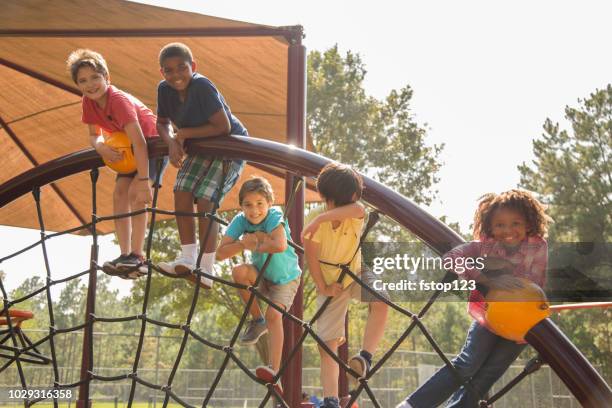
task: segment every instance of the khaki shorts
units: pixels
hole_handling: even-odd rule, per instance
[[[292,306],[294,298],[300,285],[300,277],[299,277],[285,284],[275,284],[264,278],[261,281],[258,287],[259,292],[273,303],[282,305],[287,311]]]
[[[368,302],[379,301],[378,299],[363,288],[358,283],[353,282],[338,295],[332,298],[325,310],[315,323],[317,335],[325,342],[339,339],[339,345],[345,342],[345,318],[348,308],[349,300],[354,299],[360,302]],[[372,288],[375,277],[369,270],[365,270],[360,277],[365,284]],[[317,308],[321,308],[327,297],[327,296],[317,295]],[[375,291],[388,300],[389,298],[387,291]]]

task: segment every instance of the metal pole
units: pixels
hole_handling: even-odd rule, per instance
[[[80,378],[81,380],[90,379],[90,373],[93,369],[93,316],[95,312],[95,306],[97,279],[97,271],[96,266],[98,259],[98,244],[96,227],[97,211],[97,202],[96,186],[99,174],[97,167],[90,172],[92,187],[92,233],[93,243],[91,249],[90,264],[85,321],[88,323],[84,329]],[[79,386],[79,391],[77,403],[77,408],[91,408],[90,391],[90,381],[86,381]]]
[[[306,70],[306,49],[301,43],[301,38],[296,35],[288,49],[287,134],[287,143],[300,148],[305,148]],[[300,349],[293,357],[282,378],[285,399],[290,407],[299,407],[301,403],[302,381],[302,353]],[[294,206],[291,210],[288,219],[291,230],[293,242],[300,242],[300,236],[303,229],[304,217],[304,203],[305,197],[303,184],[295,195]],[[284,331],[283,360],[285,360],[300,338],[302,333],[302,328],[286,319],[283,324]],[[302,282],[295,297],[293,304],[289,311],[299,319],[303,318],[303,282]],[[285,197],[290,197],[294,184],[293,175],[286,178]],[[303,257],[299,255],[299,265],[303,268]]]
[[[345,343],[340,346],[338,350],[338,355],[341,360],[346,363],[348,362],[349,354],[349,315],[348,310],[345,316],[345,336],[346,340]],[[344,397],[348,395],[348,380],[346,371],[342,368],[339,373],[338,385],[339,395],[340,401]]]
[[[158,385],[159,383],[159,358],[160,338],[159,327],[156,327],[156,336],[157,338],[155,364],[155,384]],[[153,408],[156,408],[157,392],[156,388],[154,391],[153,402]]]

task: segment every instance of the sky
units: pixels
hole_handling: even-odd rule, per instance
[[[409,85],[414,92],[411,108],[416,121],[427,129],[427,143],[446,144],[440,159],[444,164],[439,173],[438,198],[428,209],[435,216],[447,215],[449,220],[459,222],[463,230],[468,230],[478,197],[488,192],[499,192],[516,187],[519,182],[518,164],[532,161],[532,141],[541,136],[544,119],[549,118],[567,128],[563,115],[566,105],[578,106],[578,100],[611,83],[612,57],[610,51],[612,3],[604,1],[522,0],[500,2],[468,0],[458,1],[315,1],[216,1],[148,0],[139,2],[237,20],[273,25],[303,25],[306,36],[304,43],[308,50],[323,51],[337,44],[342,52],[349,50],[360,54],[368,72],[364,84],[367,94],[383,99],[391,90]],[[52,268],[66,274],[83,270],[87,263],[92,238],[69,237],[65,243],[57,242],[57,249],[70,248],[72,254],[52,259]],[[0,266],[8,275],[7,288],[11,289],[32,274],[41,274],[45,267],[31,257],[26,263],[14,261],[3,262]],[[38,232],[0,227],[1,257],[38,239]],[[113,258],[117,250],[111,242],[111,236],[102,239],[100,259]],[[122,280],[117,287],[126,294],[129,286]]]

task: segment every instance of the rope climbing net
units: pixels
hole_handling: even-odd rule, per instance
[[[407,319],[407,327],[363,378],[328,347],[316,333],[313,326],[326,309],[332,298],[328,297],[309,320],[300,319],[272,302],[257,289],[273,254],[268,254],[255,283],[249,287],[203,272],[199,267],[192,272],[196,280],[205,277],[237,289],[245,289],[250,292],[250,296],[239,321],[229,341],[222,345],[208,340],[192,330],[191,325],[197,310],[200,285],[193,285],[194,292],[186,319],[181,325],[154,319],[147,315],[150,301],[151,283],[155,272],[174,278],[185,276],[168,274],[150,261],[153,235],[156,227],[156,214],[199,217],[205,217],[224,225],[228,223],[216,214],[220,203],[214,203],[210,213],[196,212],[192,213],[168,211],[157,208],[159,179],[156,183],[151,207],[137,211],[109,216],[98,216],[96,207],[98,168],[91,169],[92,216],[91,222],[65,231],[49,234],[45,230],[40,188],[36,187],[32,192],[36,206],[41,239],[33,244],[0,259],[0,264],[38,246],[42,248],[46,274],[46,285],[18,299],[10,299],[1,278],[0,285],[3,301],[0,317],[8,328],[0,333],[0,354],[6,361],[0,367],[0,373],[15,363],[22,390],[28,388],[23,363],[51,364],[53,372],[53,389],[59,391],[78,387],[88,398],[91,381],[113,382],[131,380],[128,407],[133,403],[137,384],[166,394],[162,406],[166,407],[171,400],[185,407],[194,407],[173,391],[173,384],[189,339],[195,340],[205,346],[225,354],[222,364],[203,398],[201,407],[208,406],[228,364],[232,361],[250,378],[266,387],[267,391],[259,406],[264,407],[273,396],[282,407],[290,407],[274,385],[287,371],[289,364],[309,335],[347,374],[358,379],[358,387],[351,393],[349,407],[364,391],[376,408],[381,406],[368,383],[384,365],[407,337],[418,328],[444,363],[451,369],[458,381],[474,392],[468,380],[463,380],[424,325],[422,319],[441,293],[436,291],[418,312],[414,313],[391,301],[366,284],[349,267],[350,263],[334,265],[342,270],[337,282],[349,276],[362,287],[362,292],[377,301],[383,302]],[[68,328],[56,329],[51,291],[52,286],[90,275],[90,285],[94,276],[102,269],[98,264],[96,225],[101,222],[138,215],[145,212],[152,213],[146,243],[147,272],[141,314],[113,318],[100,316],[91,311],[87,315],[84,323]],[[272,381],[266,384],[256,377],[235,352],[236,343],[248,317],[251,306],[257,299],[280,312],[284,317],[302,328],[302,335],[290,351]],[[94,344],[93,337],[94,324],[141,321],[139,336],[131,371],[116,376],[104,376],[94,370],[93,353]],[[183,331],[181,343],[166,383],[157,385],[138,376],[138,369],[142,355],[146,329],[148,324]],[[93,241],[90,269],[58,280],[52,278],[47,251],[47,241],[58,236],[77,232],[87,230],[91,233]],[[84,331],[83,370],[79,381],[71,383],[60,383],[55,336],[76,331]],[[35,342],[24,341],[19,328],[20,318],[15,312],[15,306],[43,292],[46,296],[49,316],[49,329],[47,334]],[[530,361],[522,372],[495,395],[481,402],[481,406],[485,407],[497,400],[527,375],[537,370],[542,363],[538,357]],[[360,246],[379,218],[379,213],[375,211],[370,213],[360,241]],[[293,200],[303,179],[297,176],[291,196],[286,201],[285,218],[291,210]],[[36,348],[48,343],[50,357],[43,356]],[[25,405],[29,406],[49,398],[40,397],[24,400]],[[303,253],[303,249],[288,237],[288,242],[298,253]],[[209,221],[204,241],[210,235],[213,223]],[[449,281],[455,278],[453,274],[447,274],[443,281]],[[58,406],[57,394],[53,394],[53,405]],[[200,264],[202,254],[200,250],[196,265]],[[126,270],[126,275],[134,270]]]

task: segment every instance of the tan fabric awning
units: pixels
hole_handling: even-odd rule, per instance
[[[66,69],[65,61],[70,52],[78,48],[89,48],[100,52],[108,62],[112,83],[137,97],[155,111],[156,107],[156,89],[161,77],[157,60],[160,48],[168,42],[181,41],[190,47],[198,64],[198,70],[213,81],[225,97],[233,112],[245,125],[252,136],[285,143],[287,137],[288,41],[283,35],[287,30],[117,0],[78,0],[62,1],[30,0],[3,0],[0,25],[0,84],[0,121],[6,125],[0,132],[0,148],[4,153],[0,174],[0,184],[40,164],[78,150],[89,147],[86,128],[81,122],[81,98],[65,88],[75,88]],[[59,231],[74,227],[91,218],[91,188],[88,174],[78,174],[41,189],[46,230]],[[39,229],[33,198],[29,194],[0,209],[0,224]],[[112,215],[111,199],[115,175],[105,167],[101,172],[98,188],[98,214]],[[171,167],[164,178],[158,207],[173,210],[172,185],[177,171]],[[279,203],[284,202],[284,180],[269,174]],[[237,191],[232,191],[224,202],[224,208],[235,207]],[[112,222],[100,225],[101,232],[112,232]],[[263,171],[248,167],[243,178]],[[269,35],[253,35],[257,30],[268,31]],[[306,199],[317,200],[316,194],[309,192]],[[74,30],[64,35],[52,30]],[[174,30],[180,32],[180,36],[167,35]],[[203,36],[209,32],[214,36]]]

